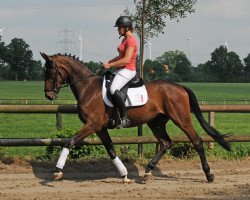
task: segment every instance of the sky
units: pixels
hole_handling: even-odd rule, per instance
[[[127,5],[130,10],[134,10],[134,4],[132,0],[44,0],[0,0],[0,29],[4,26],[3,35],[3,40],[5,44],[9,44],[13,38],[21,38],[30,45],[35,60],[43,60],[38,52],[43,52],[49,55],[55,54],[66,49],[71,53],[79,57],[79,35],[81,30],[83,41],[83,60],[87,62],[92,60],[96,62],[109,60],[117,55],[116,49],[121,40],[118,36],[117,28],[113,27],[117,18],[122,14]],[[154,38],[150,39],[151,47],[151,58],[154,59],[167,51],[172,51],[179,50],[184,52],[191,61],[194,66],[207,61],[211,58],[211,53],[217,48],[227,42],[229,51],[235,51],[239,56],[242,61],[250,52],[250,0],[197,0],[195,7],[195,13],[188,14],[186,18],[179,21],[166,19],[166,26],[164,33]],[[145,47],[145,57],[149,59],[149,47]]]

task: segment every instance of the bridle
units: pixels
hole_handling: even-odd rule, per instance
[[[64,79],[62,75],[62,74],[59,69],[55,64],[56,63],[53,63],[53,67],[55,70],[55,75],[52,76],[54,77],[51,77],[53,88],[49,89],[44,89],[44,92],[48,92],[52,91],[57,94],[58,94],[61,88],[67,87],[76,83],[80,81],[82,81],[91,77],[96,76],[96,74],[92,74],[86,77],[81,78],[78,80],[72,82],[68,82],[70,81]],[[58,86],[58,78],[59,76],[62,80],[62,82],[61,86]],[[67,71],[65,70],[68,75],[69,75]],[[46,72],[47,68],[46,70],[45,68],[45,74]]]

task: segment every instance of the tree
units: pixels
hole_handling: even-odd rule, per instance
[[[213,82],[214,80],[213,76],[211,76],[210,68],[209,65],[209,61],[206,61],[208,62],[202,64],[198,64],[198,66],[193,68],[192,79],[193,82]]]
[[[145,74],[144,78],[146,81],[150,81],[158,79],[166,79],[167,77],[166,69],[163,64],[162,64],[159,62],[158,61],[146,60],[144,66]]]
[[[156,58],[156,60],[164,65],[168,65],[168,66],[170,70],[174,70],[176,66],[177,62],[178,55],[179,56],[183,56],[184,58],[185,53],[182,51],[177,50],[173,51],[169,51],[162,53],[164,54]]]
[[[13,38],[15,39],[12,39],[10,44],[8,45],[7,46],[8,52],[8,56],[6,59],[6,60],[9,64],[11,66],[10,70],[13,72],[15,77],[13,78],[16,80],[25,80],[27,77],[27,67],[30,66],[32,58],[32,52],[33,51],[29,50],[29,46],[23,39],[17,38]]]
[[[174,51],[170,51],[164,52],[164,54],[163,55],[156,58],[157,61],[164,65],[167,65],[170,71],[169,75],[169,79],[173,81],[188,81],[190,72],[191,72],[191,63],[183,51],[176,50]]]
[[[0,42],[0,58],[2,61],[5,56],[6,52],[6,47],[4,42]]]
[[[182,81],[187,81],[189,80],[189,76],[191,71],[191,64],[189,60],[188,59],[185,54],[179,54],[178,56],[177,54],[176,61],[176,65],[174,69],[174,72],[180,76]]]
[[[42,80],[44,76],[44,70],[42,66],[42,62],[39,60],[40,61],[31,60],[30,64],[27,68],[26,75],[27,80]]]
[[[232,51],[228,53],[227,58],[227,64],[228,76],[228,81],[233,82],[242,82],[244,79],[244,67],[240,59],[239,55]]]
[[[7,55],[7,49],[4,42],[0,42],[0,80],[3,79],[5,79],[8,73],[7,72],[9,69],[6,62],[5,61],[5,60],[7,56],[6,53]]]
[[[1,66],[2,70],[2,76],[4,79],[11,80],[41,80],[43,76],[43,69],[41,61],[36,61],[32,59],[33,55],[32,51],[29,48],[29,46],[23,39],[19,38],[15,38],[13,39],[12,39],[10,44],[4,47],[0,47],[0,55],[1,53],[0,59],[4,60],[4,65]]]
[[[245,59],[244,57],[244,62],[245,66],[244,67],[244,71],[247,83],[248,82],[250,82],[250,54],[248,54],[248,55]]]
[[[234,52],[229,52],[228,54],[227,48],[223,46],[219,46],[221,47],[215,49],[215,51],[211,53],[211,61],[208,62],[210,68],[211,74],[212,75],[214,76],[215,80],[215,81],[222,82],[238,82],[242,80],[244,66],[242,64],[238,55]]]
[[[96,63],[96,62],[91,61],[89,62],[84,63],[88,69],[89,69],[93,72],[95,73],[96,71],[101,69],[101,67],[102,67],[100,63]]]
[[[160,33],[164,33],[163,29],[165,28],[166,24],[165,19],[169,16],[170,20],[175,19],[178,21],[182,18],[186,18],[188,13],[193,13],[194,9],[193,7],[197,0],[134,0],[135,7],[136,9],[135,13],[131,13],[128,8],[125,10],[125,14],[131,16],[133,20],[135,25],[135,29],[140,39],[140,59],[141,75],[143,78],[143,68],[142,66],[144,47],[145,42],[150,38],[152,38]]]
[[[4,62],[6,55],[7,50],[4,42],[0,42],[0,68],[4,63]]]

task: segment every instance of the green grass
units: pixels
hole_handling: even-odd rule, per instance
[[[42,137],[40,138],[50,137],[56,130],[56,118],[55,114],[10,114],[0,113],[0,138],[17,138]],[[250,103],[250,83],[241,83],[243,84],[233,83],[182,83],[192,89],[197,96],[198,100],[202,100],[208,103],[223,103],[223,99],[226,99],[230,103],[235,104],[235,102],[240,103]],[[28,100],[28,103],[37,104],[35,103],[51,104],[51,102],[45,99],[43,89],[44,83],[40,81],[28,82],[23,82],[5,81],[0,83],[0,99],[15,99],[12,101],[1,101],[2,104],[11,103],[27,103],[24,101],[17,101],[16,99],[43,99],[38,101]],[[250,125],[249,121],[250,117],[250,113],[215,113],[215,128],[224,133],[249,134],[250,129]],[[2,151],[7,155],[16,155],[22,157],[34,157],[39,156],[45,153],[45,147],[6,147],[0,149]],[[63,128],[75,130],[80,129],[82,125],[76,114],[63,114]],[[69,88],[63,88],[60,92],[58,101],[53,103],[72,103],[76,102],[68,99],[74,99],[74,98]],[[132,129],[114,130],[110,130],[111,136],[137,136],[137,128],[130,128]],[[184,134],[171,122],[167,124],[167,129],[170,136]],[[144,145],[145,153],[149,155],[153,154],[155,145]],[[203,130],[199,125],[196,119],[193,119],[195,127],[199,135],[205,134]],[[151,131],[144,125],[144,135],[152,135]],[[216,155],[221,154],[223,151],[215,149]],[[249,143],[245,143],[246,148],[250,149]],[[242,144],[237,144],[234,148],[239,148],[237,147]],[[248,98],[248,102],[241,101]],[[207,114],[204,114],[204,115],[207,120]],[[228,158],[228,154],[223,156]],[[59,100],[64,98],[63,102]]]
[[[214,103],[219,104],[224,103],[225,99],[227,103],[236,104],[241,103],[245,103],[250,104],[250,83],[183,83],[183,85],[187,86],[192,89],[195,94],[196,94],[198,100],[200,101],[204,100],[204,103],[209,103],[207,104]]]
[[[202,100],[207,101],[206,103],[217,101],[217,103],[222,103],[225,99],[232,102],[239,101],[244,102],[245,98],[249,101],[246,103],[250,104],[250,83],[180,83],[192,89],[196,95],[198,100]],[[21,81],[0,81],[0,99],[44,99],[48,104],[52,103],[45,99],[43,90],[44,90],[44,81],[31,81],[27,82]],[[75,99],[69,87],[61,89],[59,97],[59,101],[63,99]]]
[[[62,88],[60,93],[60,97],[59,99],[52,102],[46,99],[43,90],[44,92],[44,82],[42,81],[26,81],[28,82],[22,81],[0,81],[0,104],[27,104],[25,103],[32,104],[50,104],[55,103],[53,104],[64,103],[71,103],[71,104],[76,102],[72,93],[69,87]]]

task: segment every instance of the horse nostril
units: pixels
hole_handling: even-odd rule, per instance
[[[49,100],[52,101],[53,99],[53,98],[45,93],[45,97]]]

